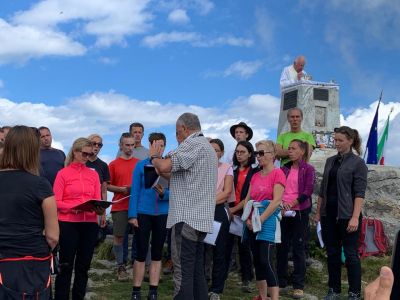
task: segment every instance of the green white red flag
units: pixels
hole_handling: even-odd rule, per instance
[[[393,109],[393,107],[390,112],[386,121],[384,129],[380,137],[378,145],[377,154],[378,161],[380,165],[384,165],[385,164],[384,159],[385,161],[385,145],[389,135],[389,130],[390,114],[392,113]]]

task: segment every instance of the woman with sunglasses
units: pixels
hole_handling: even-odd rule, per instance
[[[288,262],[288,254],[290,245],[292,245],[294,269],[292,276],[293,289],[289,294],[296,299],[304,298],[304,282],[306,270],[305,244],[306,242],[305,235],[308,225],[312,202],[311,196],[313,192],[315,176],[315,171],[314,167],[307,163],[309,146],[308,143],[294,138],[290,143],[288,147],[288,156],[290,161],[281,168],[286,176],[286,186],[282,198],[282,213],[283,217],[281,223],[281,236],[282,242],[277,245],[277,270],[280,288],[286,288],[287,284]]]
[[[271,259],[273,248],[276,242],[280,242],[280,232],[279,228],[280,210],[280,205],[286,182],[285,173],[279,168],[275,168],[274,164],[276,152],[274,142],[267,140],[263,140],[256,143],[256,149],[255,153],[261,170],[252,177],[248,193],[245,199],[245,208],[241,219],[246,222],[247,229],[244,233],[244,238],[249,238],[253,256],[256,278],[256,283],[259,294],[254,300],[263,300],[267,299],[267,286],[271,300],[278,300],[279,296],[279,285],[275,271],[272,266],[273,264]]]
[[[247,194],[252,176],[260,170],[255,163],[254,149],[251,143],[247,141],[240,141],[236,146],[233,158],[233,166],[235,197],[235,201],[228,204],[230,205],[229,211],[233,216],[241,217],[243,209],[244,200]],[[226,278],[228,275],[230,266],[232,251],[236,239],[238,245],[239,259],[242,284],[242,291],[244,292],[251,293],[250,283],[254,277],[253,270],[251,252],[249,243],[246,241],[241,242],[241,238],[229,233],[226,249]]]
[[[356,300],[361,299],[361,267],[357,249],[362,216],[361,211],[364,199],[367,182],[367,167],[364,161],[359,156],[361,152],[361,140],[358,131],[347,126],[343,126],[334,130],[334,139],[338,154],[327,159],[320,188],[315,219],[316,222],[321,221],[322,229],[322,236],[326,246],[329,278],[328,283],[329,288],[327,294],[324,299],[329,300],[340,299],[341,287],[341,252],[342,246],[345,255],[349,286],[348,295],[348,300]]]
[[[92,142],[86,138],[78,138],[73,144],[69,152],[65,163],[66,167],[60,170],[56,177],[54,185],[54,191],[57,204],[60,233],[59,245],[60,245],[59,255],[60,271],[56,278],[55,285],[55,299],[60,300],[69,299],[72,272],[74,271],[75,275],[72,290],[72,299],[84,299],[85,295],[89,269],[97,239],[98,230],[97,215],[104,214],[104,209],[98,207],[93,211],[84,211],[75,209],[75,207],[91,199],[101,199],[101,190],[99,177],[97,173],[85,165],[89,157],[93,155],[93,149]]]

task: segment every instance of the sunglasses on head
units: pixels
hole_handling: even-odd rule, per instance
[[[98,146],[100,148],[104,145],[102,143],[92,142],[93,147],[94,146]]]
[[[353,136],[354,130],[346,126],[341,126],[343,127],[335,128],[334,127],[334,132],[337,133],[339,133],[347,135],[347,136],[351,137]]]
[[[90,157],[94,155],[94,153],[84,152],[86,151],[80,151],[80,152],[83,158],[84,157],[85,158]]]

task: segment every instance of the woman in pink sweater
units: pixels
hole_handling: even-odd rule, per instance
[[[102,214],[105,209],[98,209],[92,212],[76,210],[76,206],[90,199],[101,199],[100,190],[101,192],[99,177],[97,172],[85,166],[88,159],[93,153],[92,142],[85,138],[79,138],[73,143],[65,162],[66,167],[58,172],[54,185],[54,191],[57,204],[60,229],[60,250],[59,254],[60,262],[60,271],[56,278],[55,287],[55,298],[59,300],[69,299],[72,272],[75,268],[75,276],[72,291],[72,299],[84,299],[88,277],[88,273],[98,233],[97,214]]]

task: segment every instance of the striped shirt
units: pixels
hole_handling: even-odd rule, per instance
[[[170,181],[170,202],[168,215],[167,226],[169,228],[178,223],[183,222],[195,229],[202,232],[212,232],[216,197],[216,190],[218,162],[214,149],[201,132],[196,132],[189,136],[181,143],[177,149],[170,154],[172,165]]]

